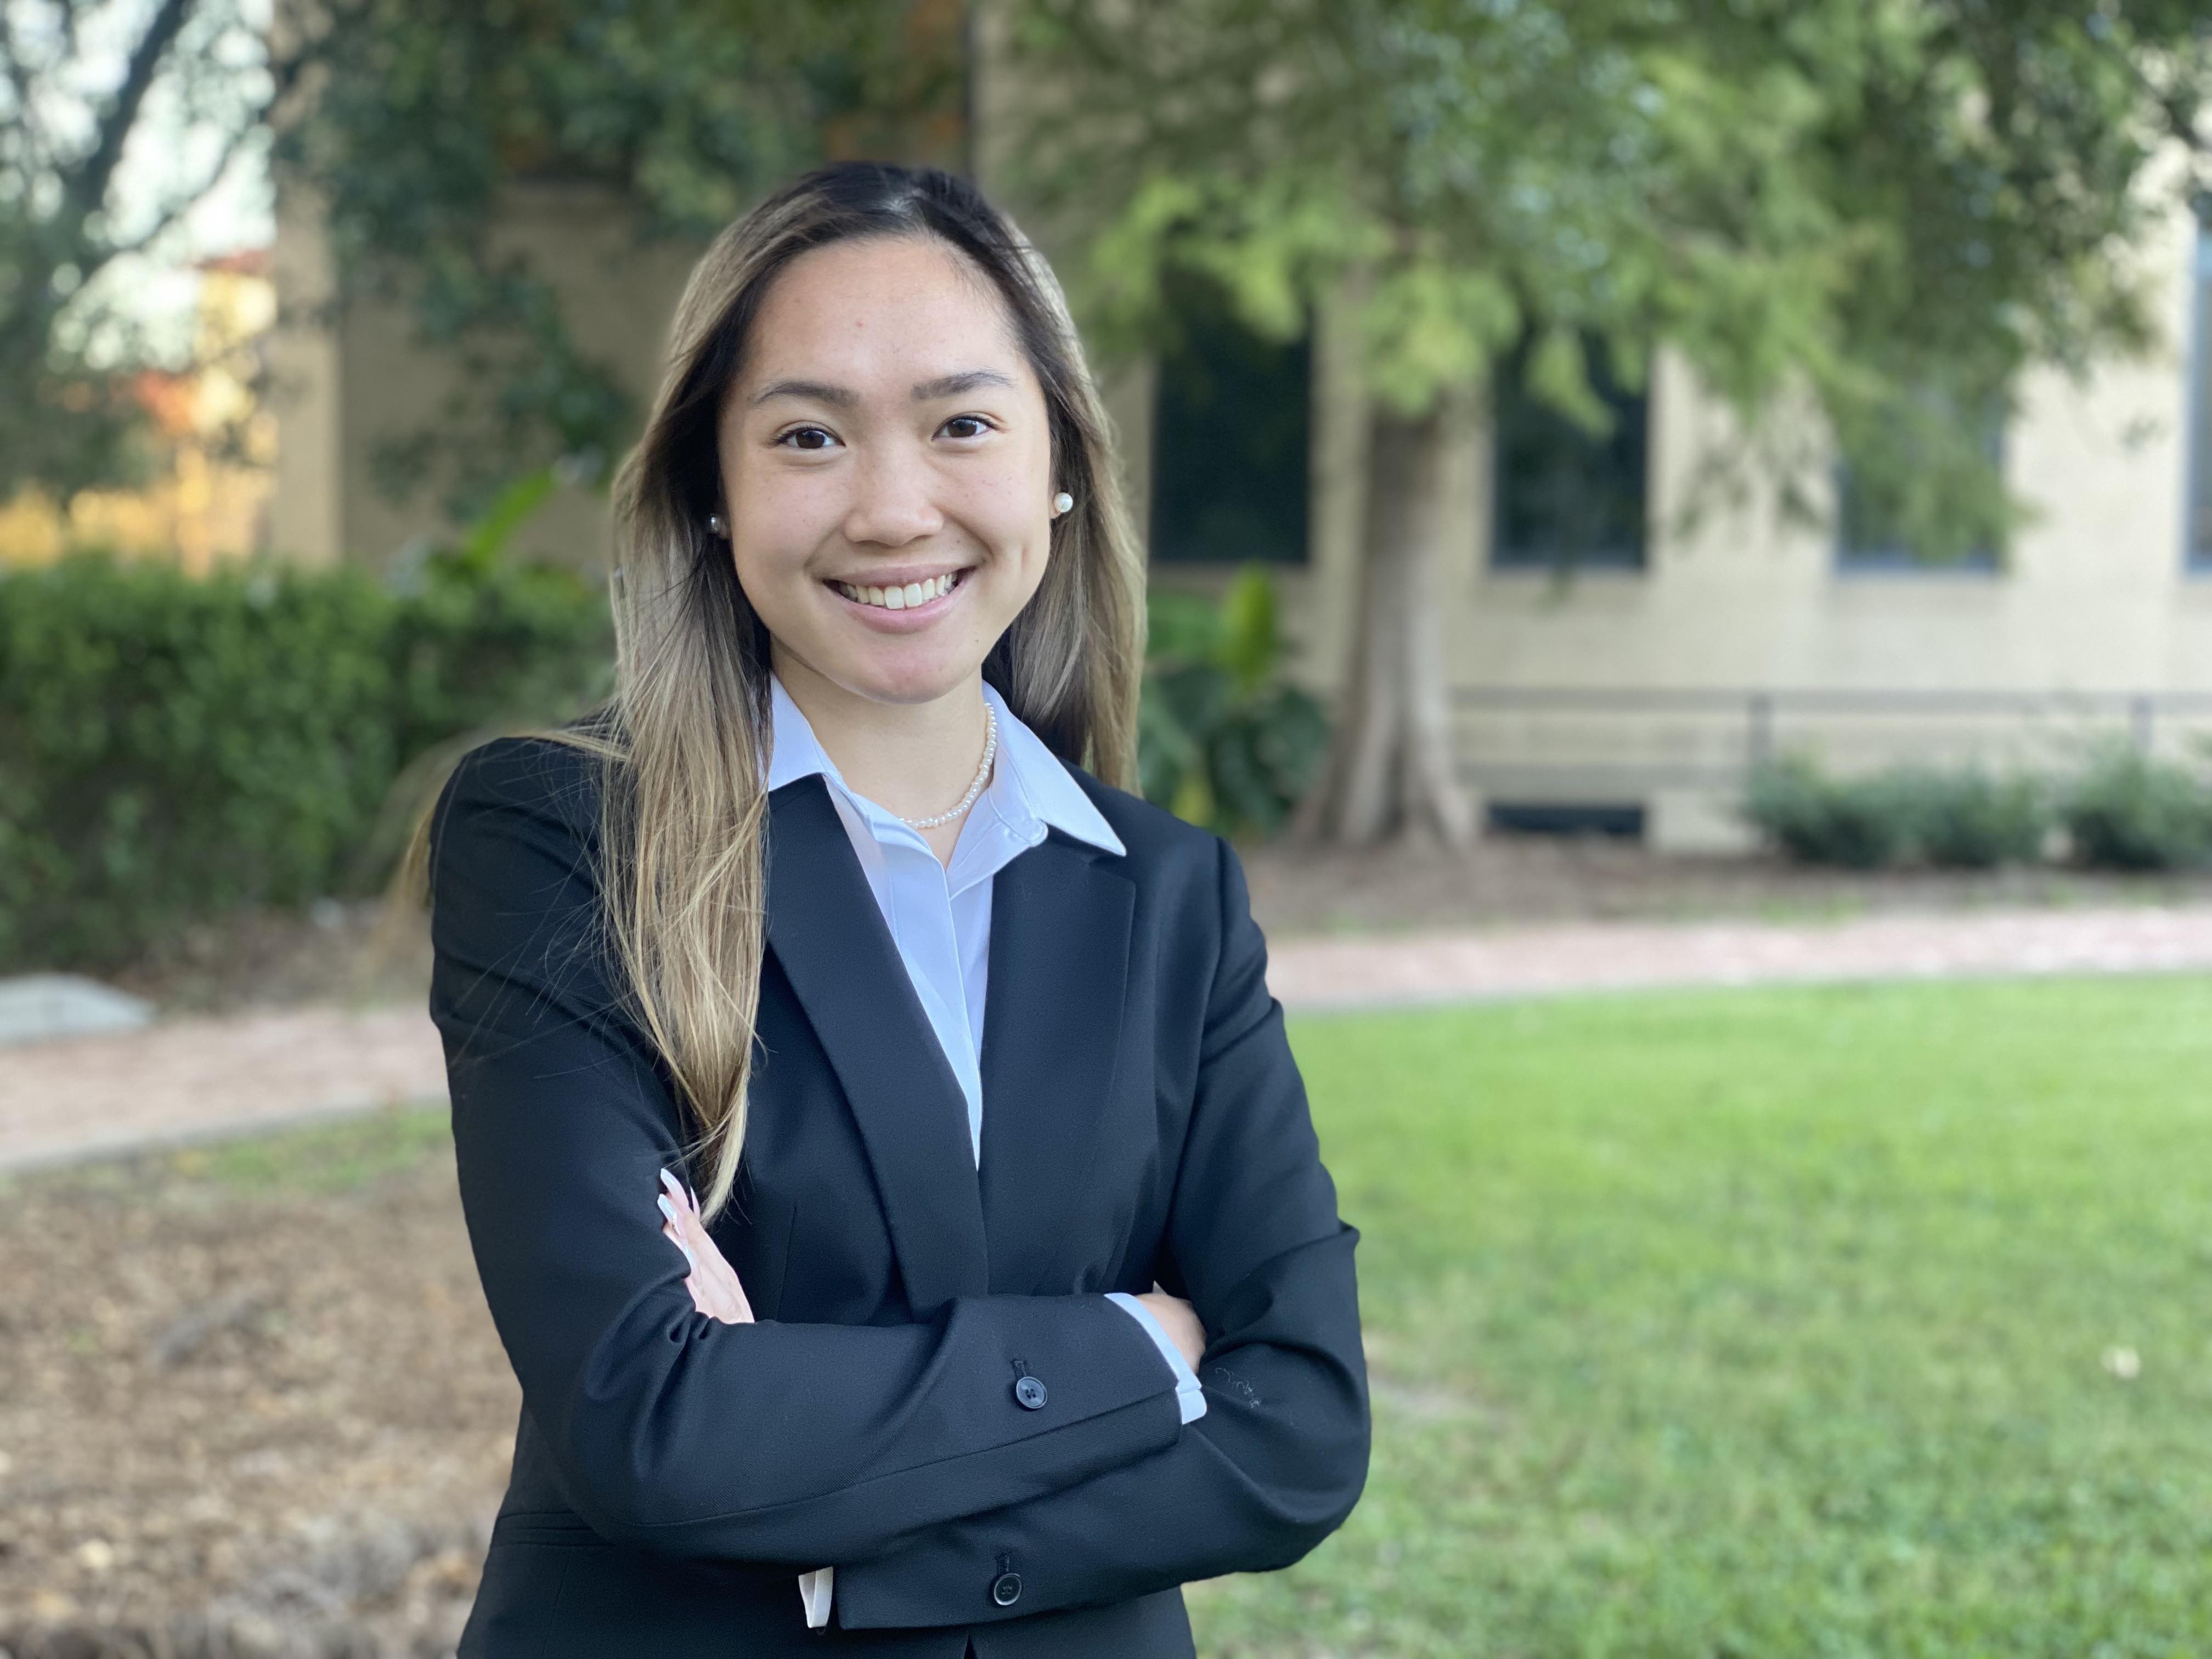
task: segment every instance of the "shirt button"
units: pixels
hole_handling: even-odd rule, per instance
[[[991,1589],[992,1600],[1000,1607],[1010,1607],[1017,1601],[1022,1591],[1022,1580],[1018,1574],[1010,1571],[1002,1573],[992,1583]]]
[[[1041,1409],[1048,1403],[1048,1391],[1042,1380],[1035,1376],[1023,1375],[1014,1384],[1015,1398],[1023,1407],[1033,1411]]]

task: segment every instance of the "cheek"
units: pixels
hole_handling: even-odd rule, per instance
[[[731,551],[741,581],[750,590],[755,584],[788,580],[838,520],[838,504],[826,498],[819,480],[769,468],[750,473],[742,469],[726,471],[726,498],[731,505]]]
[[[968,494],[968,514],[976,533],[1003,557],[1016,558],[1041,570],[1048,548],[1051,521],[1048,513],[1049,468],[1042,452],[1009,459],[1009,465],[975,479]]]

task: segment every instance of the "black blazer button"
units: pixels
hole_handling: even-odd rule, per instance
[[[1000,1574],[991,1584],[991,1593],[994,1601],[1000,1607],[1010,1607],[1017,1601],[1022,1591],[1022,1580],[1018,1573],[1009,1571]]]
[[[1023,1375],[1014,1384],[1015,1397],[1021,1407],[1032,1411],[1042,1409],[1048,1401],[1048,1391],[1042,1380],[1035,1376]],[[1018,1590],[1018,1578],[1015,1580]]]

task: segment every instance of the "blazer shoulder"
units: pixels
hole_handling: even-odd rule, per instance
[[[1133,793],[1107,784],[1082,768],[1070,764],[1067,769],[1121,840],[1132,861],[1148,868],[1173,870],[1195,867],[1211,873],[1222,856],[1224,839],[1215,832],[1193,823]]]
[[[604,761],[590,750],[556,736],[535,732],[494,737],[465,751],[453,766],[444,792],[450,799],[474,805],[534,809],[568,817],[579,805],[596,805]],[[581,721],[551,728],[554,732],[589,732]]]
[[[557,738],[535,732],[495,737],[465,751],[454,764],[433,806],[430,830],[433,869],[437,867],[440,849],[448,842],[477,842],[486,831],[501,840],[518,833],[549,852],[556,844],[582,851],[598,844],[603,761],[597,755]],[[578,730],[580,723],[573,722],[554,732]]]

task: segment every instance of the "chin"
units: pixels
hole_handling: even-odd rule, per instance
[[[928,702],[947,695],[969,681],[979,671],[982,657],[949,659],[933,653],[926,658],[909,657],[906,653],[885,651],[864,653],[843,653],[835,659],[831,677],[856,694],[884,702],[910,704]]]

